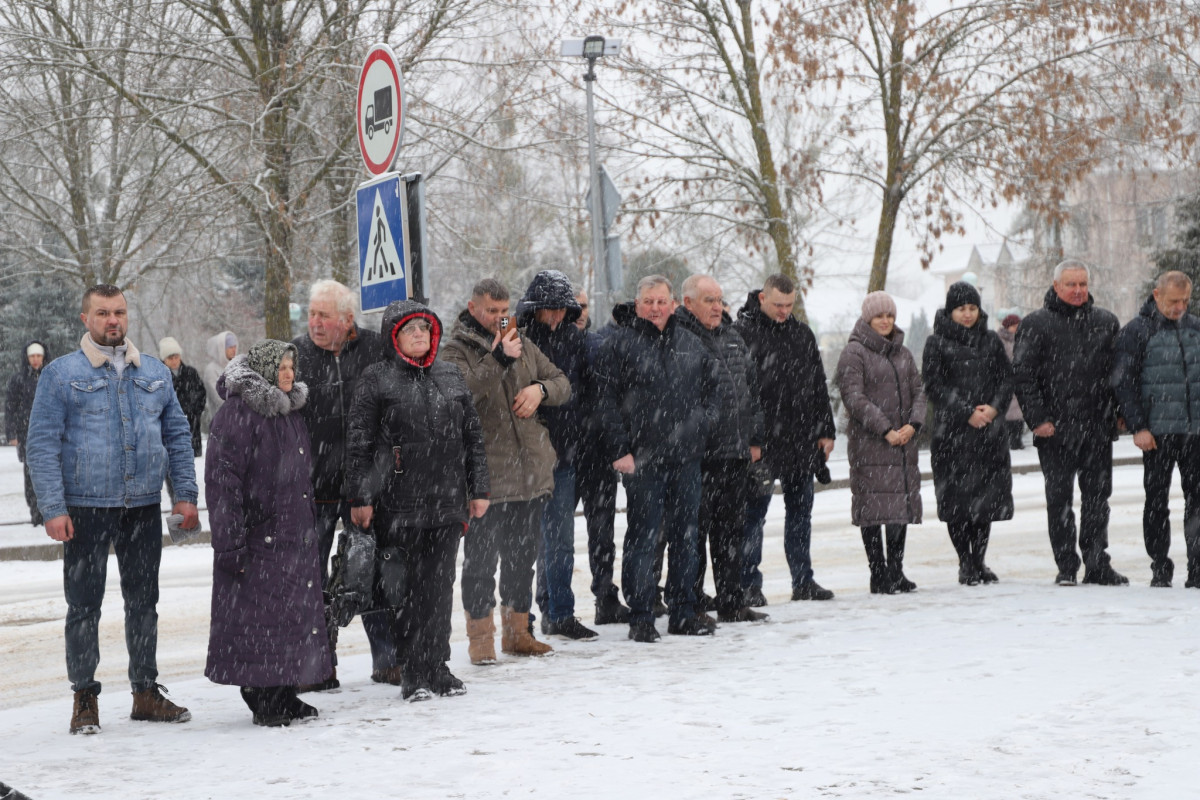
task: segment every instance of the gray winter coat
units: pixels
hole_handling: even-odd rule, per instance
[[[1178,322],[1166,318],[1158,309],[1154,298],[1150,297],[1144,304],[1139,315],[1127,324],[1117,336],[1111,382],[1118,401],[1120,412],[1131,432],[1148,430],[1155,435],[1177,434],[1200,435],[1200,318],[1186,313]]]
[[[251,687],[313,684],[326,679],[332,669],[322,601],[320,564],[315,534],[309,435],[298,409],[306,402],[307,388],[298,382],[287,395],[248,366],[246,355],[237,355],[228,365],[217,386],[226,401],[213,419],[206,460],[205,487],[214,554],[210,637],[205,675],[215,683]]]
[[[896,327],[888,340],[872,329],[866,321],[860,319],[856,323],[849,341],[838,362],[836,380],[850,420],[847,432],[852,498],[852,523],[858,527],[887,524],[915,524],[923,521],[916,436],[905,445],[894,448],[884,438],[888,432],[910,424],[919,429],[925,418],[926,401],[916,363],[910,351],[903,346],[904,332]]]

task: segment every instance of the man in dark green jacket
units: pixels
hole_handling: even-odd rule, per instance
[[[1171,271],[1159,276],[1152,297],[1147,300],[1138,316],[1124,327],[1117,338],[1114,365],[1111,381],[1126,427],[1134,433],[1134,443],[1143,451],[1145,499],[1142,530],[1152,569],[1151,587],[1170,588],[1174,567],[1168,555],[1170,546],[1169,494],[1173,470],[1178,463],[1185,500],[1184,534],[1188,558],[1187,587],[1200,588],[1200,319],[1186,312],[1193,292],[1191,280],[1183,272]]]

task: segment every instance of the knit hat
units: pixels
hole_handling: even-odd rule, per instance
[[[297,348],[290,343],[271,339],[266,339],[252,346],[247,354],[247,362],[250,367],[274,386],[278,386],[278,377],[279,365],[285,357],[291,357],[295,369],[297,365]]]
[[[1011,313],[1003,318],[1001,325],[1004,328],[1015,326],[1020,323],[1020,317],[1016,314],[1011,314]]]
[[[227,332],[225,339],[225,348],[233,347],[237,347],[239,343],[236,335],[231,332]]]
[[[868,322],[872,319],[883,314],[889,314],[895,317],[897,309],[894,301],[885,291],[876,291],[868,293],[862,304],[862,319]]]
[[[44,356],[45,352],[43,346],[36,342],[29,344],[26,350],[26,356],[40,355]]]
[[[159,354],[159,358],[164,361],[171,356],[176,355],[182,355],[182,350],[180,345],[176,339],[172,337],[164,337],[158,342]]]
[[[961,306],[971,304],[977,307],[981,306],[981,299],[978,290],[968,282],[960,281],[952,284],[947,293],[945,309],[948,313]]]

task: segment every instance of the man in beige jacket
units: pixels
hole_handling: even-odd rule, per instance
[[[490,506],[486,515],[472,521],[465,537],[461,587],[473,664],[495,663],[493,609],[495,605],[497,561],[500,565],[499,582],[502,628],[502,652],[514,655],[545,655],[552,648],[534,639],[529,626],[533,577],[543,508],[553,488],[553,469],[557,458],[546,427],[536,417],[540,405],[557,406],[570,399],[570,380],[533,344],[519,334],[509,314],[510,295],[506,287],[491,277],[476,284],[466,310],[460,314],[441,354],[463,372],[482,424],[488,467],[491,478]]]

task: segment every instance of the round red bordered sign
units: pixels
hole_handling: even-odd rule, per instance
[[[406,111],[402,77],[393,51],[387,44],[376,44],[369,50],[360,74],[356,106],[358,142],[367,170],[374,175],[380,175],[391,169],[401,142]]]

